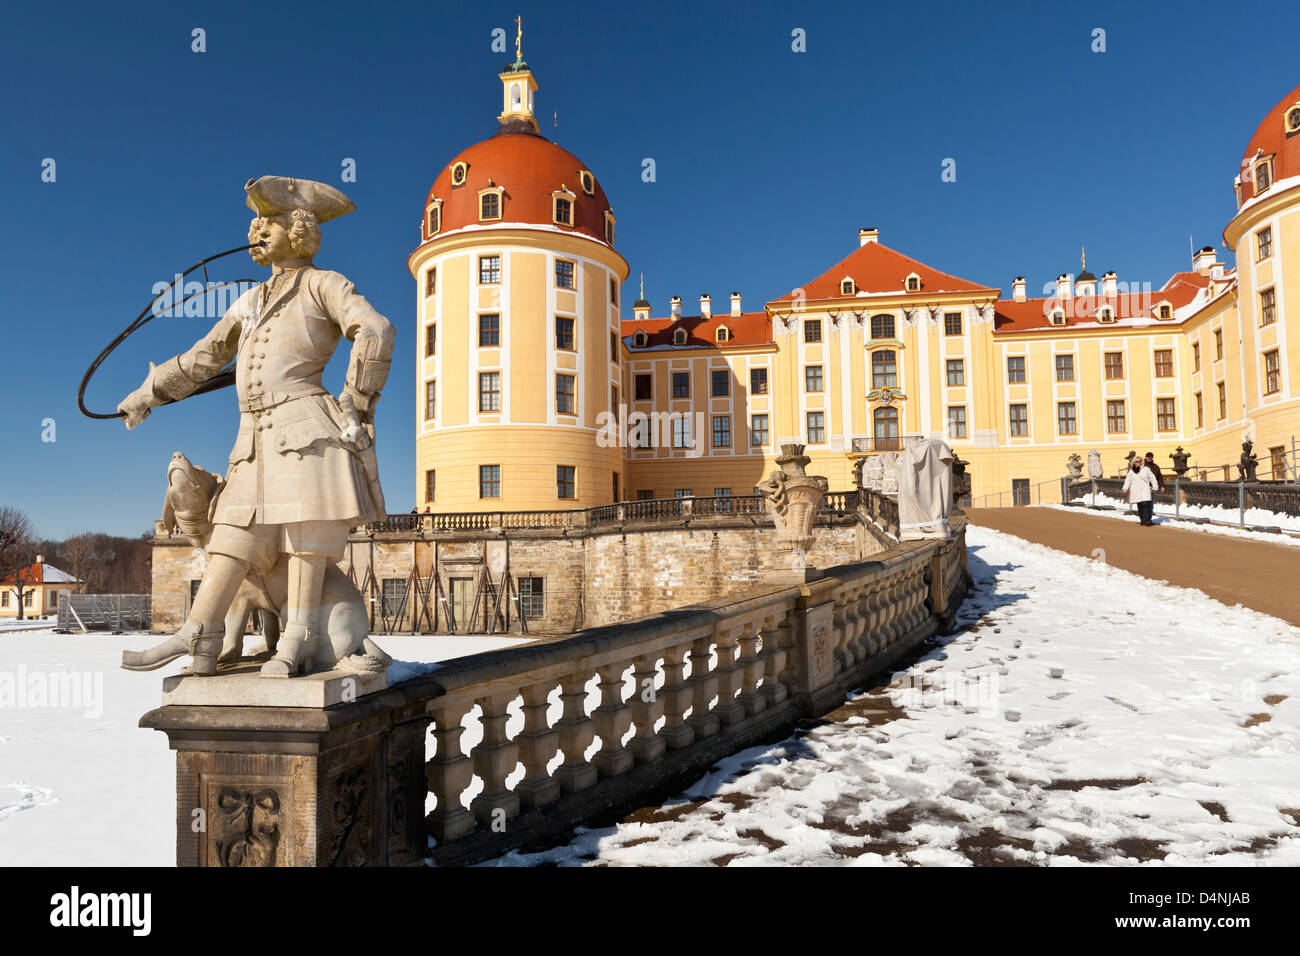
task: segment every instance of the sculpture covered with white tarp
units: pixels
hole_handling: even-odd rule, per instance
[[[951,533],[949,517],[952,506],[952,464],[956,456],[944,441],[937,439],[926,439],[913,443],[897,456],[893,471],[897,484],[900,540],[947,538]]]
[[[897,493],[898,488],[895,470],[896,463],[900,458],[900,453],[887,452],[877,456],[881,469],[881,482],[878,490],[882,493],[891,495]]]

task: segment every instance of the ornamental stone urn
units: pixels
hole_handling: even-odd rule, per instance
[[[776,550],[792,550],[808,552],[813,540],[813,528],[829,485],[826,477],[806,475],[805,470],[811,459],[803,454],[805,445],[797,443],[781,445],[781,455],[775,459],[781,470],[771,472],[769,478],[757,486],[766,497],[776,530]]]
[[[1077,452],[1071,454],[1067,462],[1068,476],[1070,481],[1077,481],[1082,479],[1083,475],[1083,460]]]

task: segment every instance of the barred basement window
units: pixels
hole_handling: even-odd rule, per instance
[[[1175,398],[1158,398],[1156,402],[1157,412],[1157,431],[1176,431],[1176,421]]]
[[[576,376],[564,374],[555,374],[556,400],[555,411],[559,414],[576,414]]]
[[[537,576],[517,578],[519,601],[519,612],[524,619],[537,619],[543,617],[545,612],[544,589],[544,578]]]

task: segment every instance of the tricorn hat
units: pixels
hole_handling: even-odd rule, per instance
[[[245,186],[247,206],[260,216],[272,216],[299,208],[312,212],[319,222],[325,222],[354,211],[356,207],[346,195],[332,186],[317,182],[278,176],[264,176],[257,179],[249,179]]]

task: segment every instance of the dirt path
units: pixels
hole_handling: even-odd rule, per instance
[[[1091,557],[1097,548],[1105,550],[1105,562],[1131,572],[1179,586],[1195,588],[1228,605],[1239,604],[1300,626],[1300,548],[1164,526],[1141,527],[1136,520],[1120,521],[1110,517],[1042,508],[970,509],[970,522],[1073,554]]]

